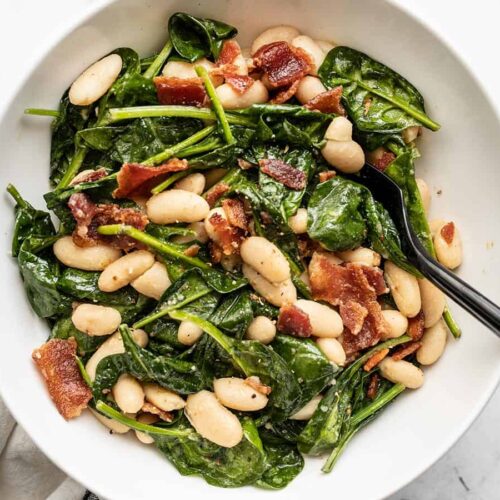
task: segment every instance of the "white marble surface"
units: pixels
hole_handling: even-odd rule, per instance
[[[491,500],[500,498],[500,393],[498,389],[483,413],[453,448],[433,466],[407,487],[390,497],[390,500]],[[488,94],[496,101],[500,70],[497,63],[500,34],[498,27],[498,16],[500,12],[500,3],[496,0],[475,0],[473,7],[469,2],[448,0],[393,0],[407,9],[420,15],[460,53],[480,78]],[[39,47],[41,41],[60,27],[69,16],[73,16],[97,0],[2,0],[0,7],[0,57],[3,69],[0,80],[0,111],[15,90]]]

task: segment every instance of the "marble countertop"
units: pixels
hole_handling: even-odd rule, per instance
[[[499,498],[500,484],[500,390],[497,390],[484,411],[462,438],[454,445],[450,451],[428,470],[406,487],[390,497],[390,500],[489,500]],[[496,97],[500,71],[498,65],[490,63],[496,60],[500,37],[497,23],[500,5],[496,0],[478,0],[474,2],[473,17],[468,2],[453,2],[449,0],[391,0],[426,19],[429,25],[442,35],[462,56],[475,73],[479,75],[487,93],[492,97]],[[33,0],[2,0],[0,11],[0,53],[3,67],[9,69],[0,80],[0,110],[14,92],[30,63],[30,58],[38,41],[62,24],[68,16],[74,16],[95,0],[46,0],[40,3]]]

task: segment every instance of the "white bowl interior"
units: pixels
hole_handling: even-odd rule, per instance
[[[497,192],[500,185],[500,171],[496,166],[500,154],[498,117],[479,86],[455,54],[421,23],[385,0],[289,0],[261,1],[218,0],[143,2],[119,0],[87,18],[47,53],[26,81],[0,123],[0,149],[2,153],[1,187],[12,181],[29,201],[43,208],[42,194],[48,190],[49,120],[42,118],[22,116],[25,107],[55,107],[62,92],[85,66],[118,46],[130,46],[146,56],[164,43],[168,15],[178,10],[226,21],[238,27],[243,46],[264,28],[277,24],[291,24],[315,38],[331,40],[360,49],[396,69],[418,87],[426,99],[428,113],[443,125],[438,133],[425,132],[420,144],[422,158],[417,162],[418,175],[427,179],[433,193],[443,192],[433,199],[432,216],[454,219],[462,232],[465,260],[459,274],[495,300],[500,301],[498,274],[500,253],[494,245],[500,237],[500,206]],[[301,499],[312,493],[331,492],[354,500],[382,498],[414,478],[444,453],[473,420],[490,396],[500,376],[500,342],[463,311],[452,308],[464,331],[461,341],[451,341],[441,362],[426,371],[426,384],[419,391],[407,394],[353,440],[330,476],[320,473],[321,461],[309,458],[304,472],[286,490],[272,493],[248,487],[236,493],[243,500],[266,494],[274,498]],[[45,452],[60,467],[103,497],[136,500],[161,495],[230,499],[236,492],[210,487],[200,479],[182,477],[153,448],[141,445],[131,436],[113,436],[89,415],[66,423],[56,411],[31,360],[31,350],[46,339],[48,330],[29,308],[14,260],[9,257],[12,225],[12,203],[5,194],[2,199],[1,238],[4,257],[0,262],[3,284],[1,288],[1,311],[4,318],[3,347],[0,351],[0,390],[14,415]]]

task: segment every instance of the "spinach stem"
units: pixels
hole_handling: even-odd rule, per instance
[[[158,185],[154,187],[151,191],[152,195],[157,194],[161,192],[178,180],[186,176],[190,173],[189,169],[183,171],[177,172],[171,175],[164,181]]]
[[[462,332],[459,326],[454,319],[447,305],[446,304],[443,314],[443,318],[453,336],[453,337],[457,339],[461,337]]]
[[[188,147],[179,152],[177,156],[180,158],[184,158],[211,151],[217,149],[223,144],[219,139],[215,138],[210,140]]]
[[[24,110],[24,114],[31,115],[44,116],[48,116],[57,118],[60,114],[59,111],[50,109],[36,108],[27,108]]]
[[[28,208],[28,204],[22,197],[18,191],[15,187],[15,186],[9,183],[6,189],[7,191],[12,197],[20,208],[24,209]]]
[[[89,375],[85,368],[85,367],[79,356],[75,355],[75,359],[78,367],[82,376],[82,377],[87,385],[91,388],[92,388],[92,380],[91,380]]]
[[[228,120],[222,105],[217,95],[213,84],[205,67],[197,65],[195,69],[198,76],[201,77],[208,95],[212,103],[213,108],[216,115],[222,128],[223,134],[225,139],[228,144],[232,144],[236,141],[233,136],[229,125]]]
[[[169,38],[165,45],[156,57],[151,64],[143,74],[144,78],[151,79],[156,76],[162,67],[171,52],[173,47],[172,43]]]
[[[87,151],[87,147],[79,147],[75,146],[77,149],[64,175],[55,189],[59,189],[67,187],[78,172],[85,158]]]

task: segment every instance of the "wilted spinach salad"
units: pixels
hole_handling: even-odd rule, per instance
[[[421,93],[401,75],[355,49],[313,39],[286,25],[265,30],[246,50],[236,42],[237,29],[222,22],[176,12],[168,22],[168,40],[159,53],[142,58],[131,48],[118,48],[85,70],[62,96],[58,110],[30,109],[27,114],[53,116],[50,167],[52,190],[45,195],[48,212],[33,208],[11,184],[7,189],[16,202],[13,248],[32,309],[51,326],[50,339],[32,354],[46,381],[49,393],[63,418],[74,418],[87,409],[114,433],[134,432],[142,443],[154,445],[183,475],[200,475],[210,484],[225,487],[250,485],[282,489],[301,472],[305,455],[326,455],[323,471],[329,472],[352,437],[403,391],[423,385],[422,366],[434,363],[443,353],[449,329],[456,338],[460,333],[446,306],[445,297],[408,262],[396,228],[387,211],[355,177],[367,159],[401,186],[413,226],[427,249],[450,269],[461,263],[460,237],[453,221],[428,221],[429,188],[415,176],[416,140],[424,127],[434,131],[440,127],[426,114]]]

